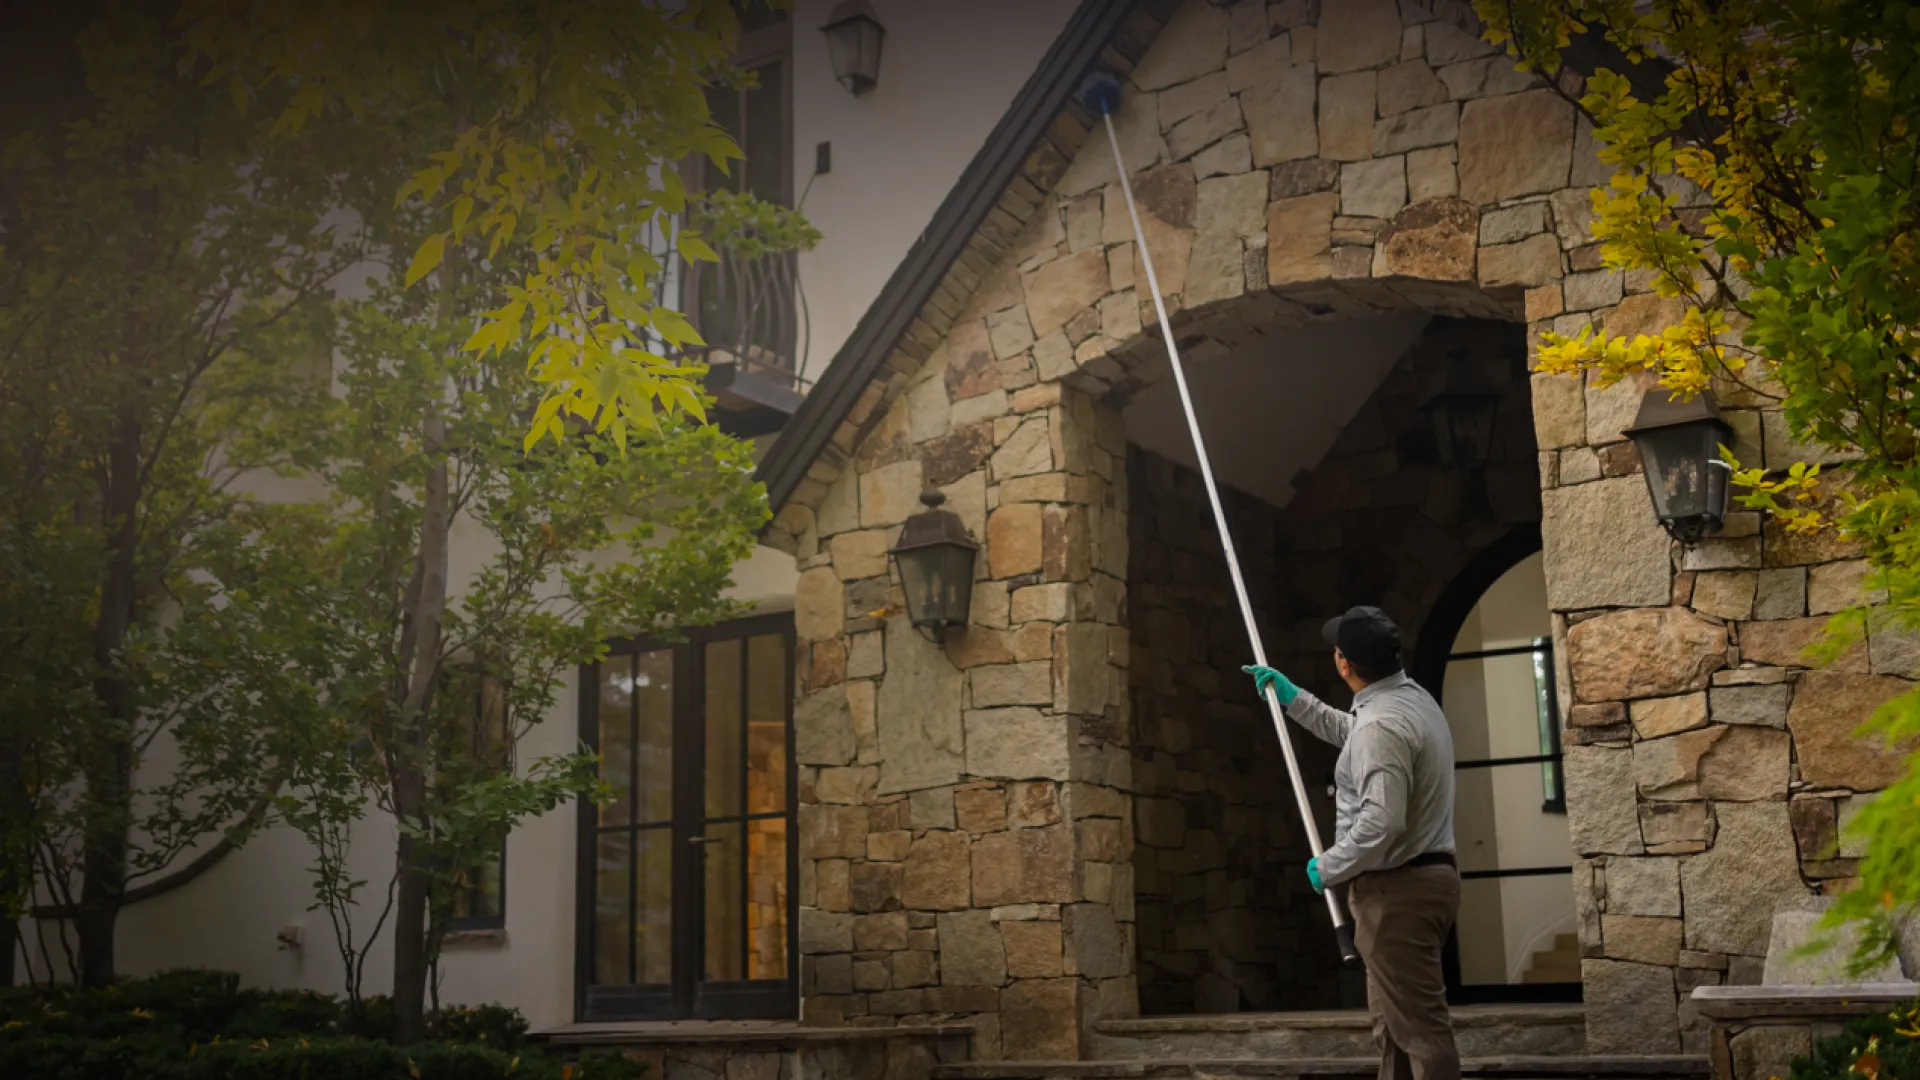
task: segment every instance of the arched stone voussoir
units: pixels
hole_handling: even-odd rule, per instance
[[[1257,345],[1262,338],[1274,339],[1305,326],[1403,313],[1512,322],[1522,322],[1519,293],[1489,293],[1473,281],[1450,281],[1396,275],[1377,278],[1346,279],[1326,278],[1269,288],[1169,314],[1182,362],[1192,368]],[[1138,334],[1102,350],[1082,350],[1073,369],[1060,377],[1070,388],[1123,400],[1170,375],[1157,320],[1150,319]]]

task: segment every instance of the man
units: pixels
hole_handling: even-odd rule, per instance
[[[1358,606],[1327,623],[1322,636],[1333,646],[1336,669],[1354,694],[1352,714],[1334,709],[1272,668],[1247,666],[1263,698],[1270,687],[1292,719],[1340,750],[1336,772],[1337,825],[1334,844],[1306,867],[1315,891],[1346,884],[1356,943],[1364,963],[1375,1040],[1382,1050],[1381,1080],[1457,1080],[1460,1064],[1445,996],[1441,953],[1457,912],[1461,887],[1453,853],[1454,758],[1449,726],[1436,701],[1402,671],[1400,629],[1377,607]]]

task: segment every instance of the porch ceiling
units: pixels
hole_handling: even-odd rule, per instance
[[[1334,322],[1319,322],[1255,337],[1216,357],[1182,354],[1217,480],[1284,508],[1293,496],[1293,477],[1317,464],[1401,356],[1405,354],[1430,320],[1426,315],[1405,313]],[[1129,442],[1189,467],[1198,466],[1174,382],[1154,372],[1152,384],[1129,401],[1123,411]]]

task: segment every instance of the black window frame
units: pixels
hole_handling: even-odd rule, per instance
[[[600,830],[597,805],[580,799],[577,824],[575,962],[575,1017],[582,1022],[617,1021],[748,1019],[795,1019],[799,1013],[799,773],[793,720],[797,643],[791,612],[753,616],[686,630],[675,641],[643,636],[609,641],[608,658],[670,649],[673,657],[673,821],[665,827],[671,836],[672,975],[670,984],[594,984],[597,850]],[[785,979],[710,982],[699,977],[704,924],[704,867],[691,852],[705,849],[690,830],[704,826],[704,645],[718,641],[747,639],[776,634],[782,643],[783,708],[785,724],[785,808],[782,812],[738,815],[742,821],[783,818],[786,828]],[[582,743],[597,755],[600,748],[599,713],[600,664],[582,665],[579,671],[579,732]],[[646,828],[629,822],[618,831]],[[638,752],[632,755],[632,768],[638,773]]]

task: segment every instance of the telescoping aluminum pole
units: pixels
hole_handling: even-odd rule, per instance
[[[1266,667],[1267,658],[1223,509],[1181,361],[1138,212],[1110,113],[1120,100],[1119,80],[1109,72],[1096,71],[1082,84],[1081,103],[1102,117],[1144,272],[1202,476],[1256,664]],[[1324,851],[1278,694],[1270,687],[1265,695],[1312,853],[1317,859]],[[1359,961],[1351,921],[1333,889],[1324,892],[1343,962],[1351,964]]]

